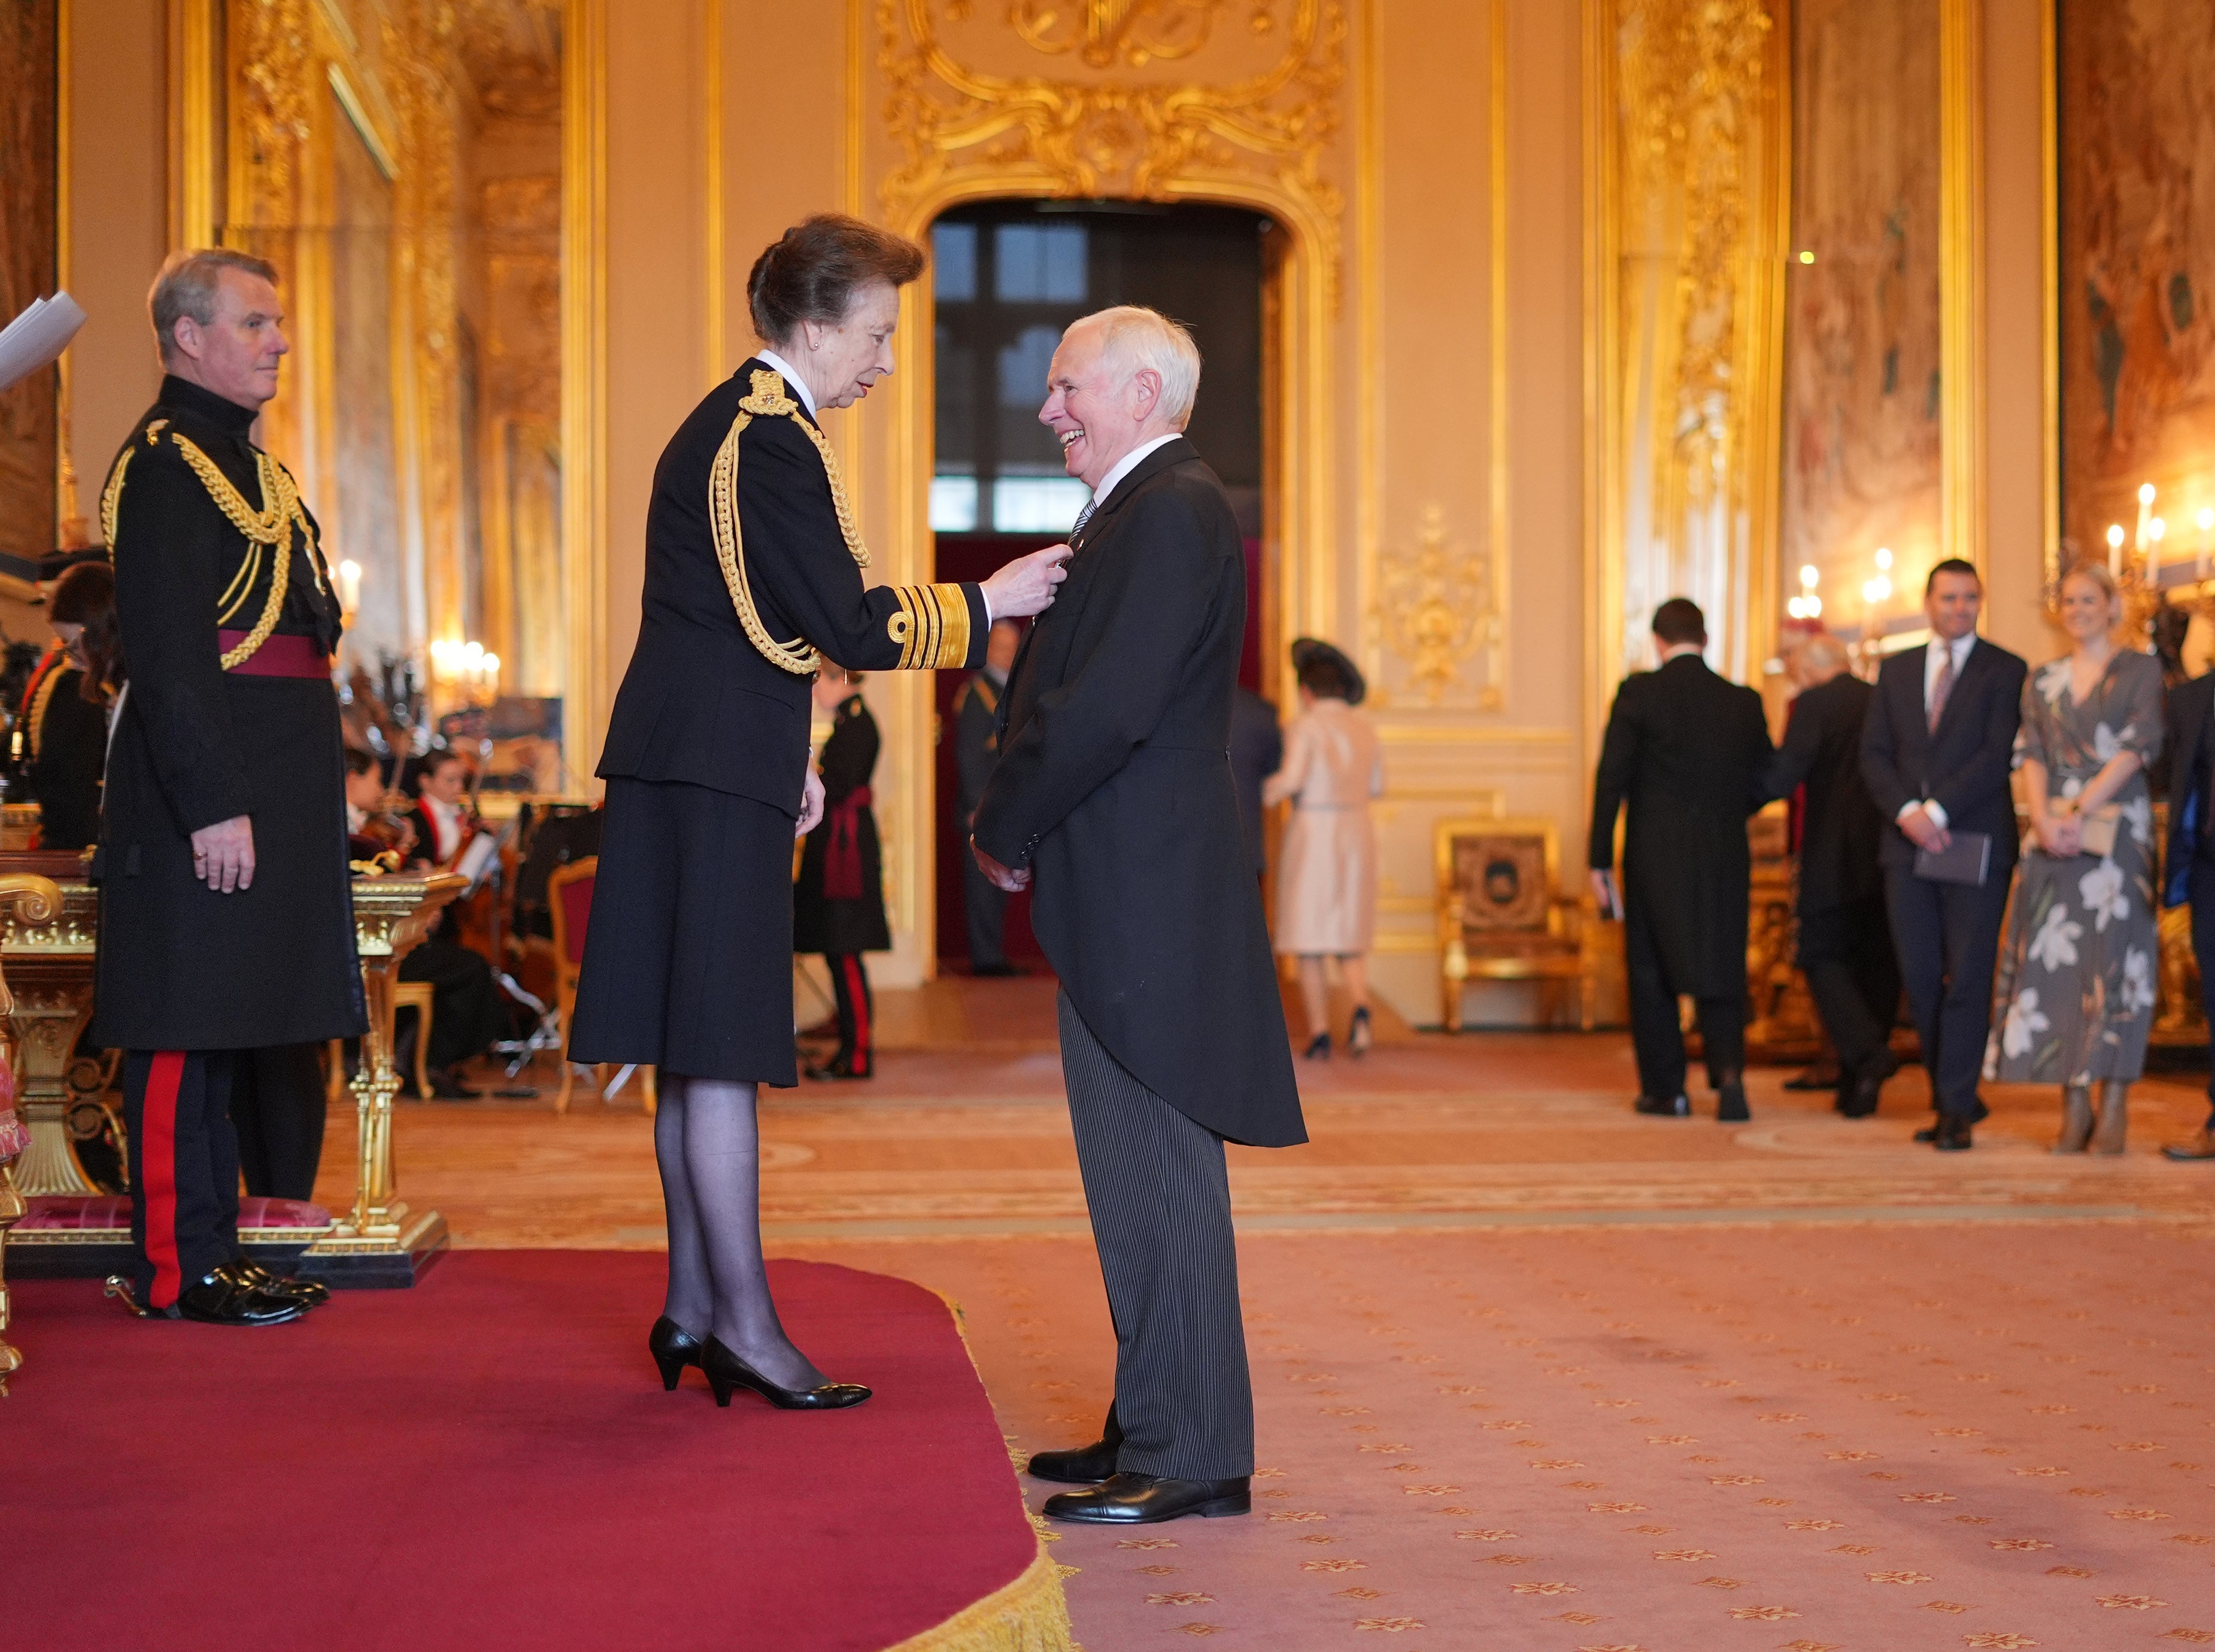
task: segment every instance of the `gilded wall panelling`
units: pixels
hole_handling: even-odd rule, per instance
[[[1377,560],[1371,627],[1389,655],[1384,678],[1374,697],[1379,708],[1413,701],[1434,708],[1450,707],[1494,712],[1503,707],[1505,606],[1500,586],[1500,556],[1462,546],[1449,535],[1442,507],[1433,503],[1423,505],[1414,545],[1385,550]],[[1473,681],[1463,682],[1463,666],[1473,660],[1479,665]]]
[[[1983,0],[1940,0],[1941,127],[1941,217],[1942,511],[1946,554],[1986,569],[1985,535],[1985,230],[1983,218]]]
[[[1773,0],[1595,0],[1586,14],[1587,257],[1593,282],[1586,319],[1587,392],[1593,399],[1588,469],[1587,570],[1592,578],[1593,738],[1622,673],[1642,662],[1650,612],[1666,597],[1689,594],[1706,609],[1718,668],[1742,680],[1767,656],[1770,637],[1776,490],[1781,248],[1786,225],[1786,21]]]
[[[17,5],[0,13],[0,132],[4,132],[8,164],[0,174],[0,321],[3,321],[54,289],[58,248],[57,238],[58,41],[53,7]],[[42,370],[0,395],[0,551],[27,559],[42,556],[54,549],[58,419],[56,377]]]
[[[561,83],[561,535],[566,578],[568,662],[564,676],[564,753],[574,788],[586,787],[597,762],[610,697],[607,625],[606,379],[607,267],[606,222],[607,0],[563,0]]]

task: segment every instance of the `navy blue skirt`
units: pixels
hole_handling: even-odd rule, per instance
[[[673,1075],[792,1086],[797,1083],[792,992],[794,820],[762,802],[683,782],[611,777],[607,781],[604,833],[568,1052],[574,1062],[652,1064]]]

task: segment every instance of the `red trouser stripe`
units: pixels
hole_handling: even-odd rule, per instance
[[[154,1053],[148,1076],[141,1124],[141,1159],[146,1252],[155,1270],[149,1306],[163,1309],[175,1306],[181,1292],[181,1276],[176,1239],[175,1124],[177,1104],[187,1052],[170,1050]]]
[[[868,1071],[870,1067],[871,1032],[867,983],[858,956],[848,955],[841,961],[845,973],[855,1025],[855,1049],[853,1063],[857,1071]]]

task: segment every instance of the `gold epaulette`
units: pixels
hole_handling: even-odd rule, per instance
[[[743,630],[759,652],[772,664],[795,675],[810,675],[819,668],[822,656],[802,637],[782,644],[770,638],[759,616],[746,578],[737,499],[739,437],[755,417],[789,416],[809,437],[822,457],[843,538],[857,566],[867,568],[871,560],[856,526],[834,452],[817,426],[801,414],[799,404],[788,395],[782,377],[773,370],[761,369],[751,376],[752,393],[739,402],[739,410],[717,455],[711,471],[710,517],[718,562]]]
[[[248,505],[242,495],[200,448],[180,432],[170,430],[169,437],[219,510],[248,541],[247,557],[218,601],[218,625],[236,616],[261,572],[266,548],[277,553],[270,560],[271,584],[262,611],[245,639],[221,656],[222,670],[233,670],[258,651],[275,628],[289,584],[288,554],[296,525],[302,535],[301,553],[307,560],[318,592],[324,587],[313,530],[289,471],[264,452],[255,450],[257,478],[263,503],[259,510]],[[133,444],[120,453],[101,495],[101,523],[112,561],[116,554],[117,530],[126,469],[136,448]],[[144,431],[147,446],[156,446],[169,420],[153,420]]]
[[[900,609],[887,618],[887,634],[903,649],[896,669],[940,669],[962,666],[967,660],[971,639],[971,615],[964,588],[957,583],[893,587]]]

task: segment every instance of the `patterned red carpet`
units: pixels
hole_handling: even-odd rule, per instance
[[[1078,1637],[1095,1652],[1205,1645],[1273,1652],[1380,1645],[1512,1652],[1887,1652],[2215,1646],[2215,1245],[2199,1227],[1983,1223],[1248,1236],[1242,1245],[1261,1441],[1256,1515],[1120,1535],[1072,1529],[1057,1544]],[[1107,1400],[1112,1353],[1093,1260],[1082,1240],[824,1246],[820,1251],[926,1280],[961,1297],[1002,1423],[1030,1447],[1089,1438]]]
[[[3,1405],[11,1535],[0,1646],[33,1649],[312,1648],[719,1649],[722,1652],[876,1652],[930,1630],[1025,1574],[1039,1557],[990,1409],[946,1305],[916,1285],[839,1267],[785,1261],[772,1266],[788,1325],[831,1371],[879,1390],[868,1404],[837,1414],[781,1413],[745,1393],[718,1410],[697,1373],[666,1395],[643,1345],[660,1293],[660,1258],[632,1253],[467,1252],[444,1260],[414,1292],[350,1292],[299,1325],[248,1331],[133,1321],[84,1282],[34,1282],[18,1286],[19,1330],[34,1356]]]

